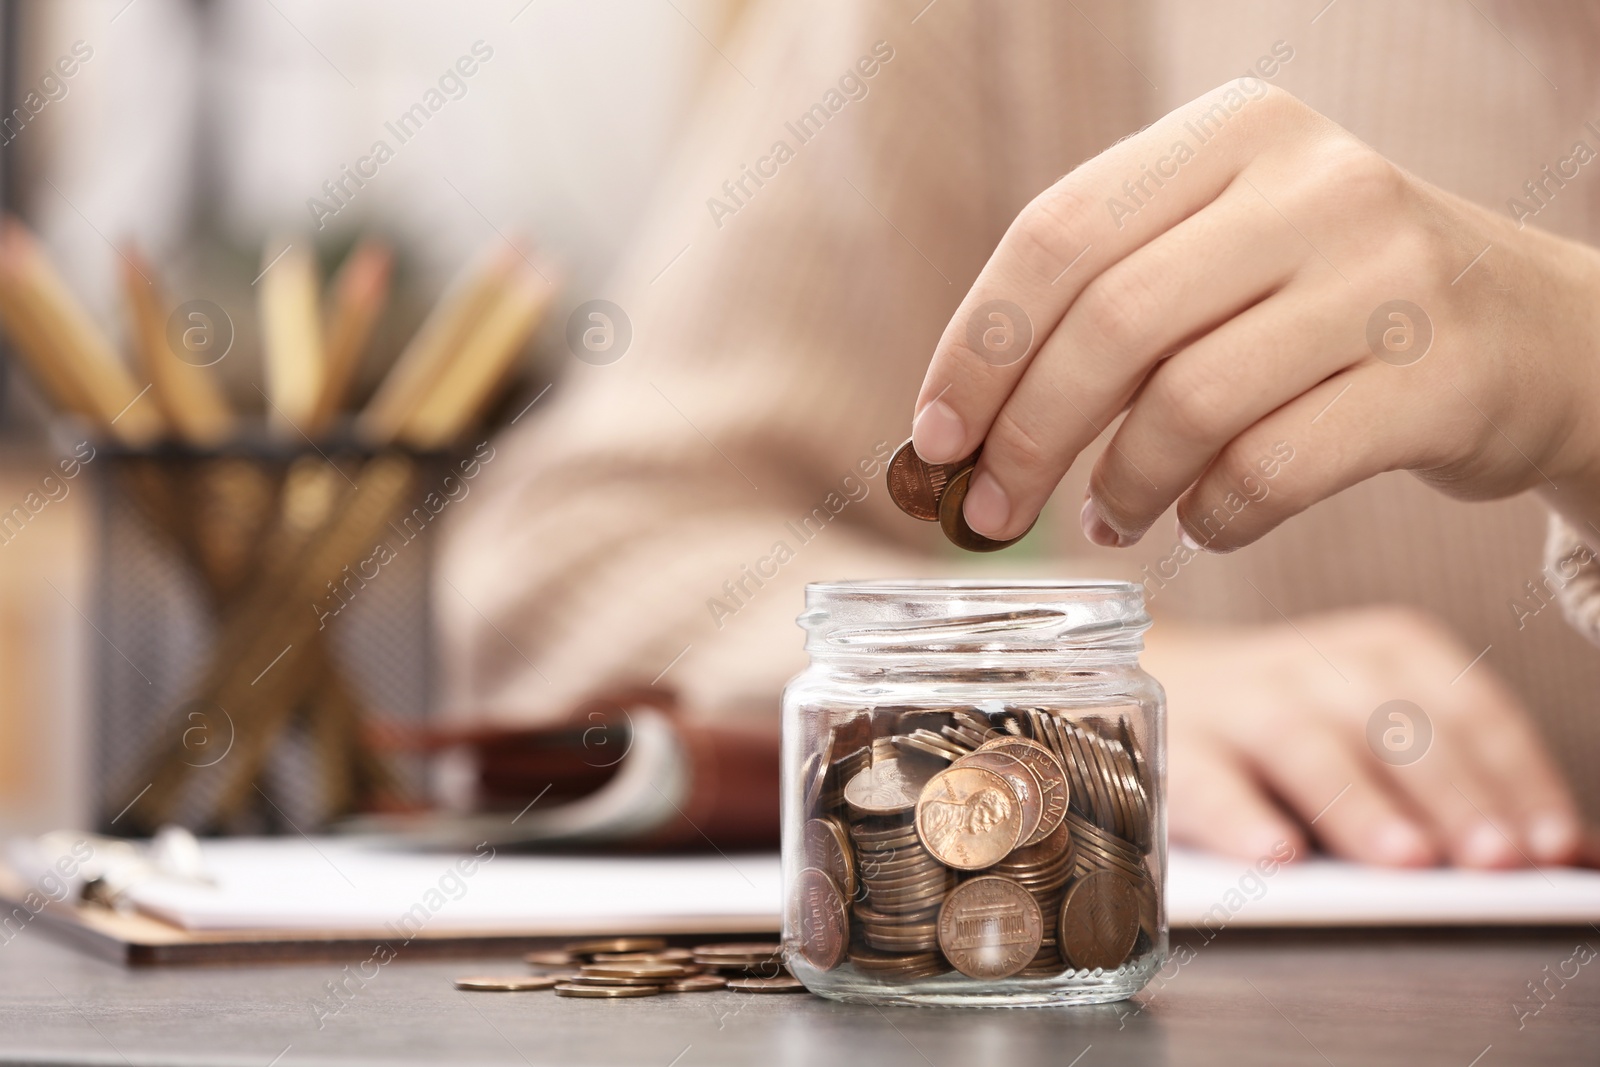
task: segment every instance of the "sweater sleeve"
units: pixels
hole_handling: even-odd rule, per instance
[[[1559,515],[1551,512],[1545,547],[1543,584],[1552,590],[1566,620],[1576,631],[1593,644],[1600,645],[1600,568],[1592,542]]]
[[[909,432],[911,407],[929,356],[943,326],[1019,205],[1005,151],[1019,147],[994,93],[1006,19],[986,5],[956,0],[917,16],[916,6],[819,3],[760,5],[750,12],[681,148],[681,163],[661,182],[661,198],[610,292],[574,296],[612,299],[627,314],[633,337],[622,357],[603,366],[572,359],[548,397],[503,439],[446,539],[436,600],[445,640],[448,708],[499,722],[530,722],[557,715],[600,687],[656,681],[677,690],[691,713],[717,721],[772,714],[783,682],[804,664],[801,635],[794,623],[807,580],[956,572],[962,566],[935,527],[896,512],[883,487],[883,460]],[[1052,56],[1109,97],[1124,79],[1094,80],[1105,61],[1084,41],[1081,55]],[[1086,134],[1078,159],[1101,146]],[[1088,112],[1115,124],[1113,110]]]

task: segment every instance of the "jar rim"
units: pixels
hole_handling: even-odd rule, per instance
[[[1142,585],[1124,581],[1087,579],[963,578],[929,579],[892,578],[857,581],[812,582],[806,586],[806,609],[796,620],[807,632],[806,648],[816,655],[881,655],[891,653],[960,656],[997,653],[1018,656],[1081,654],[1088,649],[1113,655],[1138,651],[1151,620],[1145,608]]]
[[[923,595],[947,592],[953,595],[969,596],[975,592],[995,593],[1052,591],[1125,595],[1139,589],[1138,584],[1130,581],[1103,579],[1018,579],[998,576],[994,578],[951,578],[933,579],[901,578],[818,581],[807,583],[806,592],[827,595],[847,595],[853,593],[874,593],[884,595]]]

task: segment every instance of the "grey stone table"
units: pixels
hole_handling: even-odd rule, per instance
[[[64,949],[31,928],[0,948],[0,1063],[187,1064],[295,1067],[312,1064],[613,1064],[645,1067],[855,1065],[1053,1064],[1057,1067],[1098,1067],[1109,1064],[1438,1064],[1450,1067],[1600,1063],[1600,931],[1589,929],[1528,934],[1250,937],[1224,933],[1175,964],[1138,1001],[1092,1008],[1011,1010],[886,1009],[833,1003],[805,995],[765,996],[719,992],[606,1002],[559,999],[549,993],[456,993],[449,980],[460,974],[524,969],[512,958],[446,962],[394,961],[354,993],[335,1015],[325,984],[342,976],[337,963],[130,970]]]

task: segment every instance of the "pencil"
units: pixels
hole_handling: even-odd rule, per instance
[[[346,402],[348,391],[388,296],[393,260],[392,251],[380,241],[368,239],[360,242],[347,256],[331,286],[331,305],[325,335],[326,371],[321,391],[308,428],[309,433],[315,434],[324,428]]]
[[[137,363],[152,384],[152,395],[162,413],[179,436],[197,448],[214,447],[234,433],[234,415],[210,370],[184,361],[168,345],[162,292],[154,268],[131,246],[122,251],[122,282]]]
[[[458,354],[401,428],[397,438],[405,444],[424,450],[442,447],[456,440],[480,415],[509,374],[515,360],[553,295],[553,286],[532,269],[518,264],[509,283],[463,344]]]
[[[392,442],[456,356],[465,340],[495,304],[520,255],[514,248],[502,243],[461,272],[430,312],[356,421],[356,433],[369,444],[378,447]]]
[[[147,400],[103,333],[73,296],[49,263],[38,243],[19,221],[7,218],[0,226],[0,260],[5,261],[10,293],[7,304],[27,306],[20,340],[27,339],[37,357],[34,369],[48,390],[56,392],[71,410],[81,411],[130,448],[146,446],[161,436],[165,425],[155,404]]]
[[[258,281],[264,367],[268,402],[268,423],[279,436],[294,438],[307,433],[323,387],[325,368],[316,265],[309,243],[300,238],[274,257],[270,251],[280,243],[270,243],[264,255],[264,272]]]

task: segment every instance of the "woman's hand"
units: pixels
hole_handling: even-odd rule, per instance
[[[1447,862],[1475,868],[1570,862],[1580,856],[1581,825],[1574,802],[1517,699],[1484,662],[1460,673],[1473,655],[1434,620],[1410,611],[1378,607],[1257,628],[1153,631],[1144,660],[1169,691],[1169,824],[1173,840],[1253,859],[1272,852],[1280,840],[1304,854],[1308,836],[1328,852],[1354,860],[1397,867]],[[1410,701],[1412,707],[1378,709],[1394,700]]]
[[[1382,471],[1406,468],[1457,497],[1491,498],[1535,487],[1579,526],[1600,518],[1600,254],[1454,197],[1406,173],[1289,94],[1245,78],[1186,106],[1089,161],[1037,197],[1015,220],[939,341],[916,406],[914,446],[930,462],[952,462],[983,448],[965,505],[966,521],[983,535],[1003,540],[1026,530],[1077,455],[1126,408],[1127,415],[1093,471],[1082,520],[1089,539],[1104,546],[1135,543],[1174,500],[1187,538],[1214,551],[1244,546],[1315,502]],[[1287,447],[1295,458],[1275,476],[1271,497],[1236,514],[1226,504],[1252,494],[1264,465]]]

